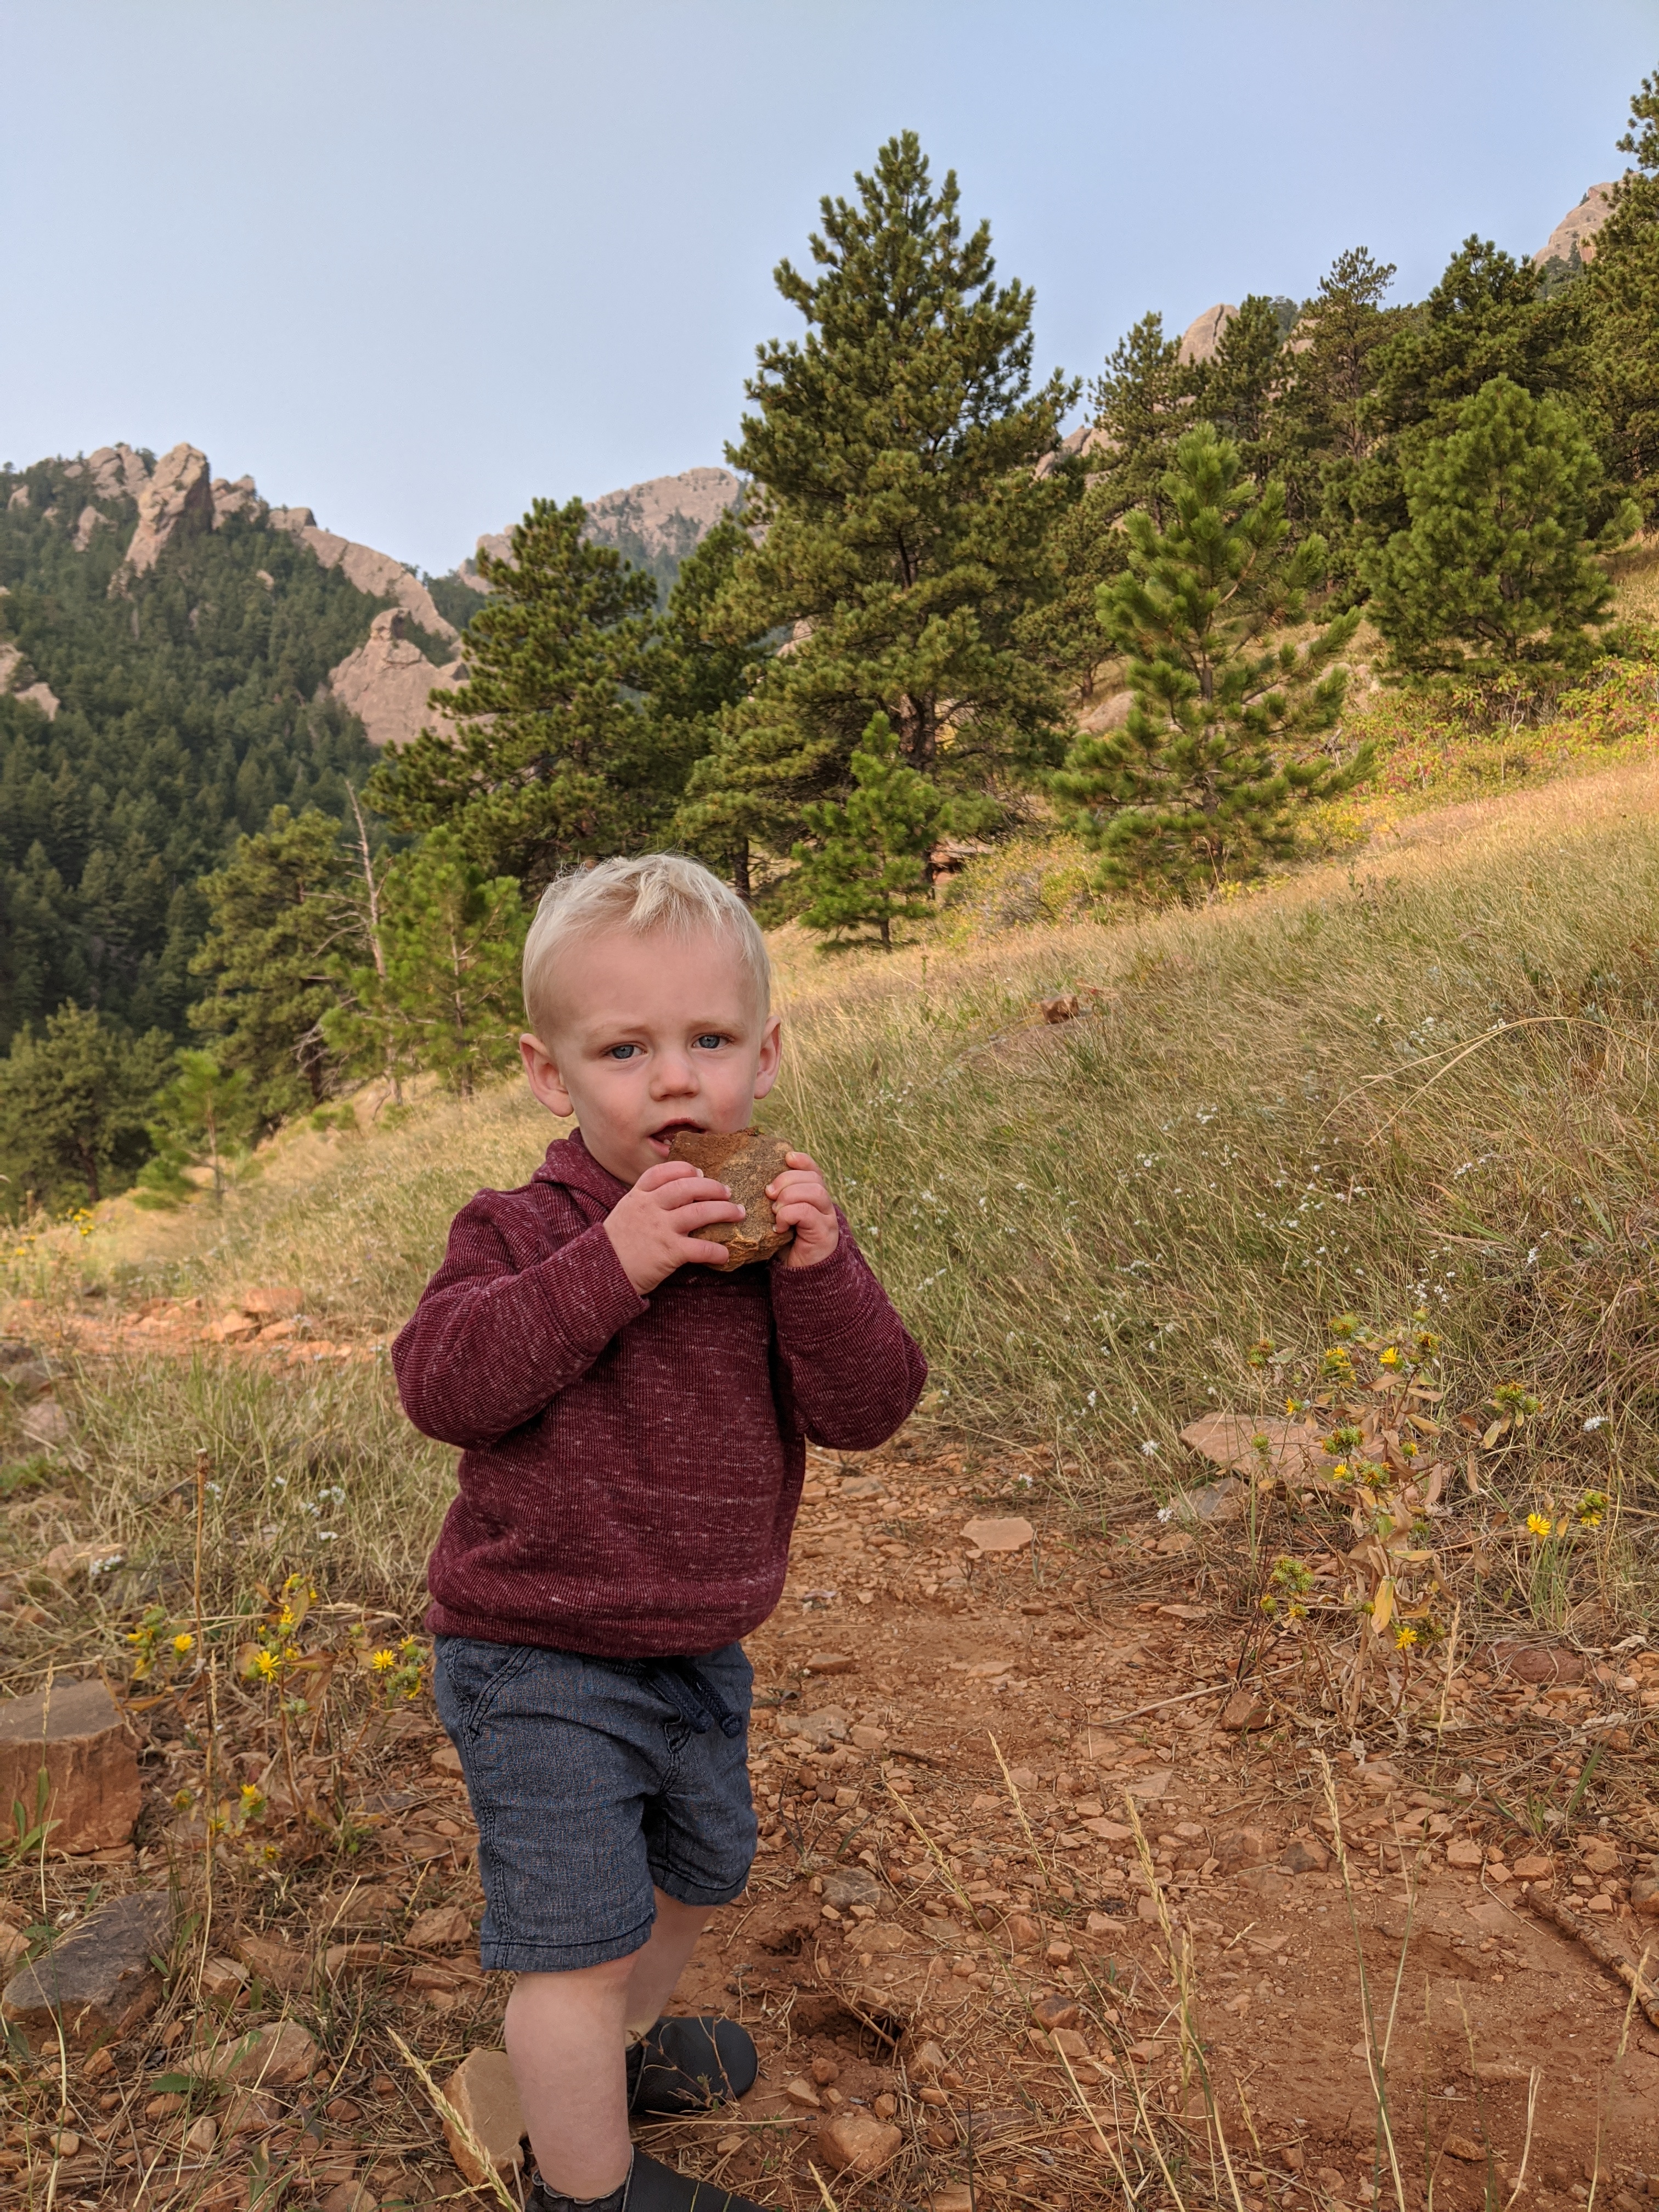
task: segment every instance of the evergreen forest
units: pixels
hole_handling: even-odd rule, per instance
[[[775,277],[790,333],[760,343],[725,458],[746,480],[744,509],[663,565],[587,538],[581,501],[538,499],[482,571],[488,597],[445,579],[439,604],[465,630],[465,676],[411,744],[380,757],[325,684],[382,607],[293,537],[245,514],[173,538],[143,575],[122,568],[137,507],[111,495],[88,532],[79,465],[47,461],[0,483],[0,1208],[60,1212],[132,1185],[159,1206],[224,1183],[263,1133],[372,1077],[393,1106],[421,1073],[462,1093],[514,1057],[518,947],[536,896],[560,872],[606,855],[673,843],[719,870],[770,924],[794,917],[829,949],[884,945],[927,924],[951,855],[1044,824],[1079,842],[1103,897],[1201,899],[1288,859],[1304,811],[1360,787],[1376,765],[1350,695],[1362,625],[1367,671],[1401,691],[1454,693],[1468,714],[1520,727],[1609,659],[1659,658],[1651,632],[1613,619],[1611,558],[1659,524],[1659,74],[1638,87],[1618,148],[1628,164],[1592,256],[1541,268],[1477,235],[1456,244],[1426,298],[1399,299],[1393,267],[1356,242],[1301,302],[1249,293],[1199,360],[1148,311],[1085,377],[1036,363],[1030,287],[999,270],[990,234],[910,132],[889,141]],[[1126,704],[1109,726],[1085,713],[1103,684]]]

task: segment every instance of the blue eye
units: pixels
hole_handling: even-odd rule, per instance
[[[719,1049],[726,1041],[720,1033],[708,1032],[698,1036],[695,1041],[696,1048],[706,1049]]]
[[[633,1043],[624,1043],[608,1048],[606,1056],[619,1060],[624,1060],[639,1052],[641,1048],[639,1045]]]

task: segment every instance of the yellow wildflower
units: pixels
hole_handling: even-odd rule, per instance
[[[1402,1626],[1398,1629],[1395,1640],[1396,1650],[1408,1651],[1418,1641],[1418,1632],[1409,1626]]]
[[[394,1667],[396,1663],[396,1655],[388,1649],[380,1649],[373,1653],[371,1663],[376,1671],[384,1672]]]
[[[1552,1522],[1548,1516],[1534,1512],[1528,1515],[1526,1525],[1528,1529],[1534,1537],[1542,1538],[1547,1537],[1552,1533]]]
[[[180,1632],[172,1638],[172,1649],[181,1656],[187,1653],[194,1648],[195,1638],[190,1632]]]
[[[276,1662],[271,1652],[262,1650],[256,1655],[253,1662],[254,1671],[263,1679],[269,1681],[276,1673]]]
[[[1388,1369],[1397,1368],[1401,1363],[1401,1357],[1397,1348],[1391,1346],[1384,1350],[1379,1356],[1379,1365]]]

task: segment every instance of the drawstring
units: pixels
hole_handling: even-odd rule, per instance
[[[744,1730],[744,1717],[728,1706],[720,1692],[690,1659],[680,1658],[655,1662],[647,1677],[696,1735],[707,1734],[711,1723],[717,1723],[722,1735],[729,1740],[737,1738]]]

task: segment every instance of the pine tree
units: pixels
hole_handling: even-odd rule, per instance
[[[491,593],[465,632],[467,680],[456,690],[433,692],[430,703],[450,729],[425,728],[407,749],[381,762],[365,790],[371,805],[405,833],[449,826],[486,875],[513,874],[536,892],[567,862],[642,848],[670,815],[689,764],[664,756],[641,695],[650,689],[656,586],[612,549],[584,541],[586,510],[579,498],[560,507],[539,499],[512,532],[505,556],[480,552],[477,567]]]
[[[1395,272],[1394,264],[1380,264],[1362,246],[1341,253],[1298,318],[1285,349],[1285,372],[1271,411],[1266,464],[1285,488],[1286,514],[1297,531],[1323,530],[1339,582],[1349,586],[1357,574],[1357,556],[1350,552],[1351,490],[1376,442],[1367,403],[1377,373],[1376,351],[1404,322],[1407,311],[1382,306]]]
[[[841,951],[875,943],[890,950],[895,921],[922,920],[932,915],[930,854],[939,831],[944,804],[930,781],[902,763],[894,732],[884,714],[872,718],[849,763],[852,788],[844,804],[813,802],[802,810],[811,842],[794,848],[808,901],[799,912],[803,923],[828,938],[824,951]]]
[[[1090,392],[1095,424],[1103,442],[1097,458],[1109,495],[1120,514],[1132,507],[1146,508],[1162,526],[1163,487],[1177,440],[1192,418],[1191,401],[1200,380],[1198,371],[1180,361],[1180,340],[1165,337],[1161,315],[1154,311],[1143,317],[1119,342]]]
[[[191,963],[192,972],[212,978],[211,993],[191,1008],[191,1024],[200,1034],[219,1039],[217,1059],[226,1071],[246,1073],[258,1114],[268,1127],[301,1105],[317,1106],[327,1094],[332,1078],[319,1018],[334,1001],[330,964],[333,953],[357,931],[349,863],[340,844],[338,821],[311,807],[296,817],[278,805],[265,832],[240,838],[227,866],[201,880],[210,920],[206,939]]]
[[[489,879],[465,854],[457,832],[435,829],[415,851],[398,856],[385,878],[380,903],[380,965],[337,963],[336,973],[343,1002],[322,1018],[324,1034],[349,1065],[378,1071],[391,1055],[394,1066],[434,1073],[454,1094],[466,1099],[485,1077],[516,1065],[520,1021],[520,964],[527,919],[517,883],[511,876]]]
[[[781,848],[799,827],[802,805],[845,790],[851,757],[874,712],[886,712],[906,765],[953,788],[994,790],[1056,753],[1060,701],[1054,681],[1018,648],[1018,617],[1053,588],[1048,526],[1080,487],[1073,471],[1034,471],[1058,444],[1058,421],[1075,393],[1058,374],[1033,390],[1030,289],[996,283],[988,225],[963,238],[953,174],[936,191],[915,136],[908,133],[882,147],[873,174],[857,177],[857,204],[827,198],[811,250],[821,273],[811,279],[783,262],[775,283],[809,325],[803,340],[761,348],[741,442],[728,455],[757,484],[748,515],[765,533],[735,578],[726,620],[737,636],[787,629],[791,638],[730,714],[722,743],[698,775],[699,797]]]
[[[1473,235],[1453,257],[1436,287],[1372,356],[1373,380],[1365,414],[1377,442],[1352,481],[1348,499],[1356,520],[1354,543],[1362,568],[1369,554],[1408,525],[1405,475],[1432,440],[1448,434],[1461,405],[1498,374],[1506,376],[1534,395],[1569,392],[1582,377],[1585,317],[1583,295],[1545,299],[1541,271]]]
[[[14,1035],[9,1056],[0,1061],[0,1212],[20,1216],[33,1205],[52,1213],[77,1203],[93,1206],[131,1185],[150,1149],[146,1127],[149,1102],[173,1059],[172,1043],[158,1030],[133,1040],[94,1012],[67,1004],[46,1019],[40,1036],[25,1029]]]
[[[139,1173],[137,1204],[168,1208],[195,1196],[197,1188],[185,1172],[191,1166],[209,1170],[214,1204],[222,1204],[226,1184],[246,1154],[259,1114],[252,1085],[246,1071],[228,1072],[211,1054],[185,1048],[177,1054],[177,1073],[152,1102],[149,1134],[155,1155]]]
[[[650,707],[664,754],[688,763],[684,791],[672,828],[675,841],[730,876],[734,887],[745,900],[751,896],[751,850],[756,839],[764,834],[764,817],[741,791],[728,791],[708,770],[730,712],[746,696],[773,646],[765,634],[732,633],[723,613],[741,562],[753,556],[753,543],[742,520],[729,514],[713,527],[680,566],[664,618],[659,650],[653,659]]]
[[[1610,481],[1636,495],[1649,528],[1659,522],[1659,71],[1644,78],[1632,100],[1629,127],[1617,144],[1633,161],[1615,189],[1613,211],[1596,235],[1595,256],[1572,295],[1587,316],[1586,366],[1582,398]]]
[[[1096,605],[1099,586],[1121,572],[1127,557],[1127,541],[1119,526],[1122,504],[1109,475],[1090,481],[1080,498],[1057,514],[1051,529],[1049,548],[1057,580],[1052,595],[1031,607],[1018,622],[1014,635],[1020,647],[1058,681],[1086,701],[1092,696],[1097,670],[1110,652],[1100,628]]]
[[[1609,619],[1612,586],[1601,556],[1639,527],[1639,508],[1627,499],[1595,530],[1590,512],[1601,502],[1601,468],[1595,450],[1570,410],[1556,398],[1534,398],[1510,379],[1494,378],[1458,410],[1451,434],[1431,442],[1405,477],[1411,527],[1395,535],[1370,565],[1370,617],[1391,647],[1395,671],[1415,676],[1454,675],[1486,685],[1524,691],[1583,671],[1600,651],[1594,629]]]
[[[1260,490],[1246,478],[1238,451],[1201,422],[1181,437],[1161,495],[1171,521],[1164,531],[1144,511],[1127,516],[1128,573],[1099,592],[1102,627],[1129,659],[1133,708],[1121,731],[1079,738],[1053,788],[1087,842],[1101,852],[1101,881],[1112,889],[1148,882],[1188,894],[1292,850],[1294,809],[1349,787],[1370,769],[1369,748],[1345,766],[1314,742],[1336,729],[1343,702],[1346,672],[1335,664],[1352,637],[1359,615],[1341,615],[1301,648],[1267,637],[1305,619],[1306,594],[1322,580],[1326,549],[1316,535],[1291,547],[1282,489],[1273,481]]]
[[[1212,358],[1200,367],[1193,409],[1214,426],[1220,436],[1237,445],[1247,471],[1259,481],[1265,480],[1270,410],[1282,376],[1285,337],[1279,302],[1266,295],[1249,295],[1223,327]]]

